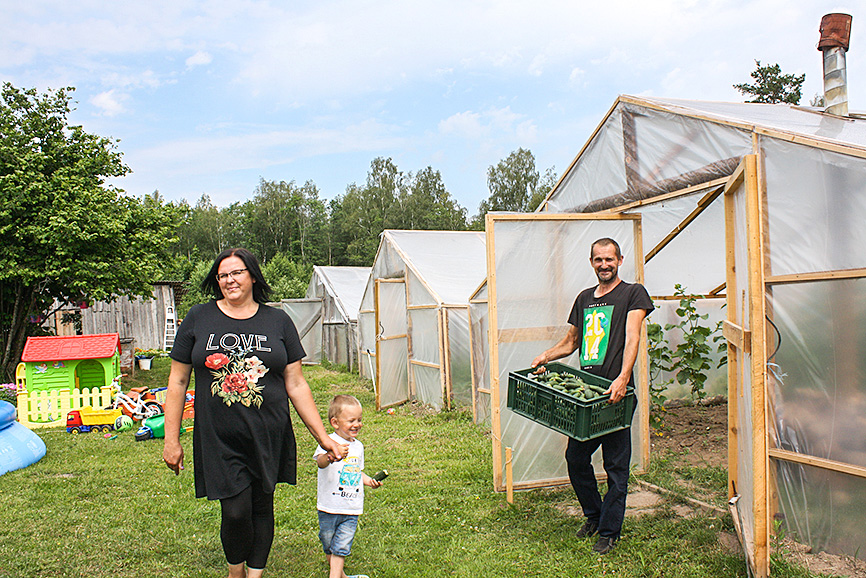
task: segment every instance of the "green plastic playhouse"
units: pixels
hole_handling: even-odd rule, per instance
[[[27,391],[68,390],[75,388],[98,388],[111,385],[112,379],[120,374],[120,342],[118,333],[68,336],[28,337],[22,355]]]

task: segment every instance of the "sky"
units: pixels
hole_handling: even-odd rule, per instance
[[[731,85],[750,81],[756,62],[780,65],[783,73],[806,74],[801,105],[822,92],[822,61],[817,46],[821,16],[835,11],[853,15],[851,47],[847,56],[850,110],[866,112],[866,9],[866,2],[754,0],[610,0],[602,3],[579,0],[325,0],[309,1],[209,0],[119,0],[0,0],[0,81],[41,92],[71,85],[76,108],[69,120],[91,133],[114,139],[132,173],[111,183],[136,197],[158,191],[166,200],[196,202],[205,194],[219,207],[251,199],[260,180],[314,182],[325,200],[344,194],[349,183],[364,184],[373,158],[390,156],[401,171],[414,173],[429,166],[440,172],[447,190],[472,216],[487,196],[487,170],[519,148],[532,150],[541,173],[552,166],[557,177],[566,169],[620,94],[733,102],[747,100]]]

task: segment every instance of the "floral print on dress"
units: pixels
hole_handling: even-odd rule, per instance
[[[215,353],[207,357],[204,365],[209,368],[214,378],[211,388],[212,394],[221,397],[224,403],[229,406],[236,402],[248,407],[253,406],[260,407],[263,400],[261,393],[265,386],[258,384],[259,379],[267,373],[268,369],[257,356],[244,357],[245,351],[240,350],[229,354]]]

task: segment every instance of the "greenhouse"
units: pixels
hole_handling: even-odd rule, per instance
[[[379,409],[413,399],[439,409],[457,405],[469,407],[472,401],[468,319],[468,297],[486,276],[485,236],[482,232],[418,231],[385,230],[382,235],[378,251],[363,296],[359,314],[360,346],[360,368],[362,375],[373,378]]]
[[[866,554],[866,437],[866,263],[866,120],[793,105],[726,103],[620,96],[534,215],[487,215],[487,281],[470,289],[474,367],[490,370],[486,380],[475,374],[474,395],[490,395],[495,486],[504,490],[506,465],[513,471],[514,487],[538,487],[565,482],[564,437],[512,412],[506,406],[508,372],[528,367],[533,358],[565,335],[568,311],[578,291],[596,283],[588,260],[590,244],[599,237],[618,239],[625,257],[621,278],[644,283],[658,306],[648,320],[665,325],[675,307],[674,290],[676,284],[699,296],[698,309],[719,325],[727,341],[727,366],[709,384],[728,397],[729,447],[729,491],[734,515],[753,574],[764,577],[768,573],[770,532],[775,518],[787,534],[817,550],[863,558]],[[641,468],[649,456],[647,339],[636,367],[639,406],[633,423],[634,467]],[[506,448],[512,452],[512,462],[505,464]]]
[[[299,299],[284,299],[279,302],[267,304],[285,312],[292,320],[297,330],[306,355],[301,361],[305,364],[316,364],[321,363],[323,353],[322,344],[323,327],[322,316],[322,308],[323,300],[319,298],[301,298]]]
[[[332,363],[344,365],[351,371],[358,371],[358,313],[363,294],[371,268],[365,267],[315,266],[306,294],[307,298],[320,300],[322,304],[322,356]]]

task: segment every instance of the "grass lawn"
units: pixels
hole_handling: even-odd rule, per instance
[[[626,519],[623,540],[604,558],[591,554],[592,539],[580,540],[573,536],[584,520],[567,515],[556,505],[577,503],[570,488],[516,493],[515,505],[507,505],[504,495],[492,491],[491,443],[488,431],[472,423],[471,414],[456,411],[430,415],[414,415],[411,404],[392,413],[376,413],[370,384],[357,376],[308,366],[304,371],[322,412],[334,393],[352,393],[365,405],[364,428],[359,438],[365,443],[368,473],[384,468],[391,473],[381,489],[367,491],[365,510],[346,570],[348,574],[365,573],[373,578],[456,576],[470,578],[524,576],[549,577],[745,577],[743,557],[726,553],[717,540],[719,531],[731,531],[730,521],[708,518],[681,519],[667,506],[654,515]],[[225,564],[218,536],[219,504],[193,498],[192,435],[182,436],[189,469],[176,478],[161,461],[162,441],[135,442],[131,430],[110,441],[100,434],[69,435],[60,429],[36,430],[48,446],[48,455],[35,465],[0,476],[0,577],[224,577]],[[317,537],[315,465],[311,457],[316,445],[295,415],[300,462],[298,486],[279,485],[276,494],[276,534],[266,577],[327,577],[327,567]],[[170,360],[159,357],[150,372],[139,371],[123,385],[164,386]],[[776,558],[771,569],[773,577],[805,578],[813,575]]]

